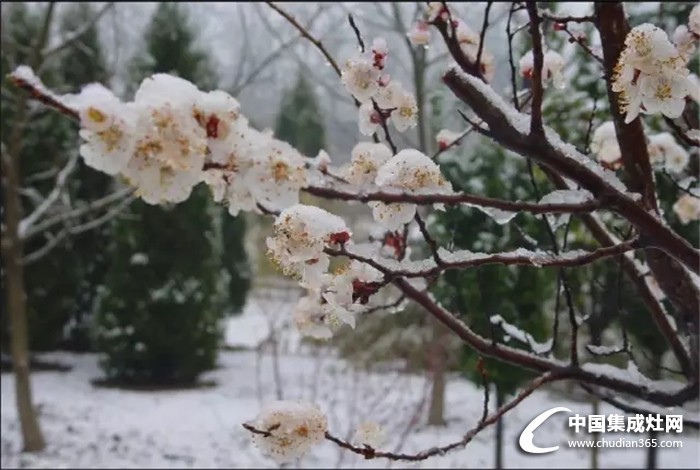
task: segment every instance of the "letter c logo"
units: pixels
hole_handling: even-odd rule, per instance
[[[559,446],[543,448],[535,446],[533,442],[534,432],[542,423],[555,413],[563,411],[571,412],[571,410],[565,407],[555,407],[542,413],[532,420],[522,432],[519,439],[519,445],[523,451],[535,454],[540,454],[552,452],[560,448]]]

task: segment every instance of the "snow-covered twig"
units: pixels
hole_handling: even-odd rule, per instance
[[[62,170],[58,173],[54,187],[47,197],[44,200],[32,213],[20,221],[18,228],[18,236],[22,239],[26,238],[26,234],[33,226],[58,200],[64,189],[69,176],[77,166],[78,158],[78,153],[74,152]]]

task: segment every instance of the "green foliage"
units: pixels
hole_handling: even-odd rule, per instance
[[[251,281],[251,272],[244,244],[246,229],[246,218],[241,214],[234,218],[226,211],[222,209],[221,214],[223,245],[222,256],[223,266],[228,275],[228,307],[232,313],[238,313],[243,309]]]
[[[246,261],[242,246],[244,227],[241,222],[219,221],[223,211],[213,205],[207,188],[200,184],[185,202],[170,207],[152,206],[140,201],[132,205],[128,215],[115,223],[113,234],[113,242],[109,252],[110,264],[105,286],[98,303],[96,337],[98,349],[106,355],[102,365],[109,379],[120,383],[182,385],[195,382],[200,374],[214,366],[223,326],[221,320],[227,309],[226,300],[230,296],[235,309],[243,305],[247,284],[244,280]],[[132,67],[135,83],[154,72],[163,72],[178,75],[205,89],[214,85],[207,57],[193,45],[194,35],[187,23],[185,6],[176,4],[159,4],[147,29],[145,53],[134,60]],[[239,277],[227,287],[227,270]]]
[[[550,325],[545,314],[546,304],[555,293],[556,271],[531,268],[488,265],[473,269],[448,271],[436,285],[433,291],[439,301],[463,320],[480,335],[502,341],[505,335],[500,327],[491,325],[490,317],[498,314],[509,323],[531,334],[536,342],[545,341]],[[487,215],[473,208],[461,207],[450,207],[443,213],[437,214],[431,225],[431,233],[435,231],[442,243],[453,249],[466,249],[479,252],[497,252],[515,249],[528,244],[515,228],[516,224],[524,232],[535,238],[543,246],[549,245],[543,223],[529,216],[520,215],[508,224],[500,225]],[[523,161],[509,156],[502,150],[488,144],[480,145],[471,152],[476,157],[469,158],[462,153],[441,165],[455,189],[509,199],[524,199],[531,190],[527,169]],[[525,380],[531,377],[529,371],[487,358],[485,365],[491,382],[497,386],[498,392],[506,395],[513,392]],[[480,384],[482,378],[476,367],[478,356],[472,349],[464,346],[461,369],[471,379]],[[508,344],[517,347],[528,347],[511,338]]]
[[[97,335],[98,349],[107,355],[102,365],[109,379],[135,384],[184,384],[194,382],[200,373],[214,367],[220,332],[219,321],[221,317],[222,307],[216,281],[219,264],[214,256],[210,215],[202,209],[209,198],[206,188],[199,186],[186,202],[170,208],[149,205],[141,201],[135,202],[129,218],[122,219],[115,225],[113,246],[110,251],[110,267],[99,306]]]
[[[322,116],[317,101],[310,84],[304,76],[300,74],[293,89],[287,93],[282,103],[275,127],[275,136],[279,139],[287,142],[297,148],[301,153],[311,157],[315,156],[325,145],[324,129],[322,122]]]
[[[216,86],[217,80],[211,66],[210,60],[207,53],[195,46],[196,37],[194,28],[189,24],[186,5],[174,2],[163,2],[158,4],[146,32],[146,43],[143,52],[134,58],[130,66],[131,75],[135,78],[135,83],[139,83],[145,76],[155,73],[166,73],[178,76],[194,83],[203,90],[210,90]]]

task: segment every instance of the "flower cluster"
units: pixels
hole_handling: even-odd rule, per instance
[[[447,10],[443,2],[429,2],[427,8],[424,12],[423,19],[416,21],[407,35],[411,44],[426,46],[430,40],[430,33],[428,29],[428,24],[433,24],[437,21],[449,22],[449,30],[450,34],[453,32],[465,57],[472,63],[476,63],[478,58],[481,41],[479,35],[474,31],[463,21]],[[495,71],[493,54],[482,47],[479,67],[481,74],[485,80],[490,82],[493,79]]]
[[[307,295],[299,300],[292,313],[293,322],[301,334],[305,336],[323,340],[330,339],[337,330],[343,325],[348,325],[354,329],[356,324],[356,316],[366,310],[369,297],[378,291],[382,277],[381,273],[370,266],[354,260],[331,274],[324,275],[321,283],[315,289],[310,289]]]
[[[182,202],[188,198],[194,186],[204,181],[209,186],[216,201],[226,201],[233,216],[241,210],[254,210],[258,203],[271,210],[280,210],[298,201],[299,190],[306,184],[305,160],[301,154],[289,145],[272,137],[271,133],[263,133],[249,127],[247,119],[241,115],[239,103],[223,91],[202,92],[188,81],[166,74],[155,74],[142,82],[132,102],[124,103],[105,88],[96,84],[86,86],[79,95],[68,96],[64,99],[79,111],[81,126],[80,135],[84,141],[79,151],[87,165],[111,175],[121,175],[146,203]]]
[[[676,118],[680,116],[685,106],[685,98],[690,92],[691,84],[688,80],[689,71],[686,67],[692,45],[691,36],[685,34],[682,28],[674,35],[678,46],[674,45],[663,30],[646,22],[632,29],[625,39],[625,46],[617,62],[613,78],[612,90],[619,93],[620,112],[626,114],[625,122],[629,123],[642,112],[649,114],[661,113],[670,118]]]
[[[278,264],[284,273],[298,280],[303,287],[312,288],[318,287],[321,283],[330,263],[329,257],[324,253],[324,249],[344,244],[349,241],[351,234],[344,221],[340,218],[318,207],[300,204],[296,204],[282,211],[274,223],[274,237],[267,237],[267,244],[271,258]]]
[[[260,432],[252,434],[253,441],[263,454],[282,464],[301,457],[313,446],[323,441],[327,430],[327,420],[325,416],[316,405],[298,401],[277,401],[269,404],[263,408],[253,422],[249,424]]]
[[[364,135],[372,135],[380,124],[388,119],[398,131],[403,132],[416,125],[417,114],[418,110],[415,97],[396,80],[392,80],[388,74],[383,73],[388,55],[388,48],[386,42],[383,38],[376,38],[369,51],[360,54],[347,60],[342,69],[341,79],[346,88],[361,104],[359,111],[359,130]]]
[[[663,169],[671,173],[678,174],[685,170],[689,161],[689,154],[675,139],[670,133],[666,132],[650,136],[647,148],[651,164],[654,168]],[[610,120],[600,125],[594,132],[591,141],[591,149],[602,166],[614,170],[619,169],[622,165],[621,153],[615,131],[614,123]]]
[[[434,161],[420,151],[412,149],[406,149],[401,151],[386,162],[377,170],[375,184],[381,188],[396,189],[411,194],[440,193],[448,194],[453,191],[450,183],[444,179],[439,167]],[[394,203],[373,202],[369,205],[373,208],[373,215],[375,220],[388,230],[396,230],[410,221],[414,217],[416,210],[416,205],[411,203]],[[436,209],[443,209],[442,205],[435,204]]]
[[[662,168],[671,173],[676,174],[682,173],[688,165],[689,159],[689,154],[682,146],[678,144],[672,134],[666,132],[649,136],[648,152],[651,164],[657,167]]]
[[[375,449],[380,447],[384,442],[386,438],[384,431],[379,424],[372,422],[362,422],[357,427],[354,437],[354,441],[358,444],[371,447]]]
[[[549,80],[551,80],[555,88],[561,89],[565,87],[565,83],[563,73],[564,64],[565,64],[563,57],[555,51],[551,50],[547,50],[543,55],[542,83],[545,88]],[[534,57],[532,49],[520,58],[519,65],[520,75],[529,80],[532,79],[534,67]]]
[[[700,191],[691,191],[691,194],[685,194],[680,197],[673,206],[673,209],[682,224],[687,224],[693,221],[700,220]]]

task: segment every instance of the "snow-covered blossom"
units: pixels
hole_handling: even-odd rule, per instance
[[[449,147],[453,144],[462,136],[462,132],[456,132],[446,129],[442,129],[437,133],[436,139],[438,146],[439,150],[444,150]]]
[[[359,444],[368,446],[377,449],[385,442],[385,435],[384,431],[378,423],[374,422],[362,422],[357,427],[353,440]]]
[[[430,33],[429,28],[426,22],[422,21],[416,21],[410,30],[407,34],[409,40],[411,44],[416,46],[427,45],[430,41]]]
[[[461,20],[455,20],[456,24],[455,30],[457,39],[463,53],[470,62],[476,62],[478,57],[480,40],[479,34],[470,28],[466,23]],[[495,71],[495,64],[493,55],[485,49],[482,49],[481,56],[480,70],[483,77],[488,81],[492,81]]]
[[[370,286],[382,279],[382,274],[372,267],[363,263],[354,260],[349,264],[344,266],[337,270],[322,289],[322,296],[326,303],[323,307],[327,314],[326,321],[336,329],[342,324],[347,324],[353,328],[355,327],[355,315],[363,310],[368,297],[376,291]]]
[[[465,22],[461,20],[457,20],[457,23],[455,29],[456,38],[461,45],[469,44],[478,46],[480,38],[478,33],[471,29]]]
[[[695,42],[696,38],[694,34],[690,31],[686,25],[679,25],[675,30],[673,36],[673,42],[681,56],[687,61],[695,50]]]
[[[401,84],[398,81],[394,80],[387,83],[387,84],[381,87],[375,96],[375,100],[378,106],[383,109],[390,109],[396,107],[399,98],[405,91]]]
[[[274,223],[274,237],[267,237],[267,244],[271,257],[281,268],[285,274],[299,279],[302,286],[311,288],[319,285],[329,265],[329,257],[323,253],[325,247],[347,242],[350,237],[350,232],[342,219],[320,208],[301,204],[297,204],[282,211]]]
[[[253,441],[260,451],[280,464],[288,462],[303,456],[311,447],[323,441],[327,427],[327,420],[325,416],[315,404],[298,401],[275,401],[265,406],[251,424],[256,429],[266,434],[252,433]]]
[[[315,161],[314,159],[314,164],[320,171],[325,173],[328,169],[331,162],[330,156],[325,150],[321,149],[317,155]]]
[[[208,140],[208,145],[212,160],[216,161],[225,157],[230,148],[234,127],[240,124],[247,126],[247,122],[240,114],[240,105],[236,99],[222,91],[217,90],[201,95],[200,99],[194,104],[193,116],[200,126],[205,130]]]
[[[685,194],[680,197],[673,206],[673,209],[682,224],[686,224],[700,219],[700,197],[700,192],[697,192],[693,195],[689,194]]]
[[[304,158],[297,150],[285,142],[275,139],[269,139],[265,144],[254,150],[254,159],[253,166],[246,176],[249,189],[254,198],[269,209],[278,210],[297,203],[300,189],[306,184],[306,175],[304,167]]]
[[[607,121],[599,126],[594,132],[591,141],[591,151],[596,155],[596,159],[606,168],[615,169],[619,168],[622,164],[620,148],[617,139],[613,121]]]
[[[393,104],[396,109],[391,114],[391,120],[395,127],[400,133],[416,125],[418,109],[414,95],[407,91],[403,90],[395,95]]]
[[[548,50],[543,55],[542,80],[543,87],[547,87],[547,81],[551,80],[553,84],[557,88],[562,88],[565,86],[563,74],[564,60],[560,54],[552,50]],[[531,80],[534,68],[534,58],[533,51],[529,50],[520,60],[519,63],[520,75]]]
[[[661,113],[670,118],[676,118],[681,115],[685,106],[685,97],[689,92],[689,84],[686,77],[674,75],[653,75],[651,76],[643,76],[640,80],[640,89],[642,96],[642,102],[648,114]]]
[[[448,13],[443,4],[443,2],[429,2],[425,11],[425,15],[427,22],[434,22],[439,16],[442,20],[446,21],[449,17]]]
[[[330,339],[333,335],[333,332],[326,322],[326,315],[320,302],[320,296],[313,292],[312,294],[302,297],[292,311],[292,321],[300,333],[304,336],[322,340]]]
[[[652,164],[663,164],[667,171],[674,173],[681,173],[686,167],[689,161],[689,154],[682,146],[678,144],[672,134],[666,132],[658,134],[649,137],[648,152],[650,156],[650,160]]]
[[[688,70],[685,66],[687,61],[670,40],[665,32],[658,27],[645,23],[632,29],[625,39],[625,48],[618,59],[613,77],[612,90],[619,93],[620,111],[626,115],[625,122],[630,123],[640,112],[651,113],[661,113],[673,119],[681,115],[685,103],[684,98],[689,93]]]
[[[696,5],[691,11],[690,15],[689,13],[688,27],[691,32],[700,37],[700,6]]]
[[[88,166],[111,175],[116,175],[124,170],[133,152],[134,141],[133,136],[133,123],[135,119],[135,113],[117,98],[113,93],[98,83],[85,86],[80,94],[76,98],[76,106],[79,112],[81,126],[80,135],[85,141],[80,148],[80,154]]]
[[[381,121],[381,117],[378,112],[374,108],[372,101],[367,101],[359,107],[358,114],[359,114],[358,119],[359,130],[362,135],[369,136],[375,133]]]
[[[201,174],[207,151],[207,133],[192,116],[193,107],[202,94],[191,82],[166,74],[155,74],[142,82],[135,95],[133,104],[139,116],[135,128],[135,147],[133,155],[123,173],[132,186],[137,187],[137,193],[146,203],[155,204],[166,202],[182,202],[188,198],[193,187],[201,181]]]
[[[362,103],[368,102],[376,93],[379,88],[378,81],[380,77],[380,70],[374,66],[372,62],[366,57],[356,57],[346,61],[342,70],[341,79],[346,88],[356,99]]]
[[[375,68],[381,70],[385,67],[385,62],[388,52],[388,46],[386,40],[380,37],[374,39],[371,47],[371,51],[373,55],[373,64]]]
[[[392,154],[390,149],[384,144],[380,143],[364,142],[356,144],[351,153],[351,165],[345,169],[345,179],[352,184],[362,186],[373,183],[376,177],[378,168],[391,158]]]
[[[443,177],[437,164],[427,156],[417,150],[411,149],[404,149],[379,168],[375,182],[376,186],[395,188],[411,193],[418,194],[428,192],[442,192],[447,193],[452,192],[451,185]],[[416,208],[415,204],[405,203],[393,203],[387,204],[375,201],[372,205],[374,218],[389,230],[396,230],[413,218]],[[435,206],[441,209],[441,204]]]

